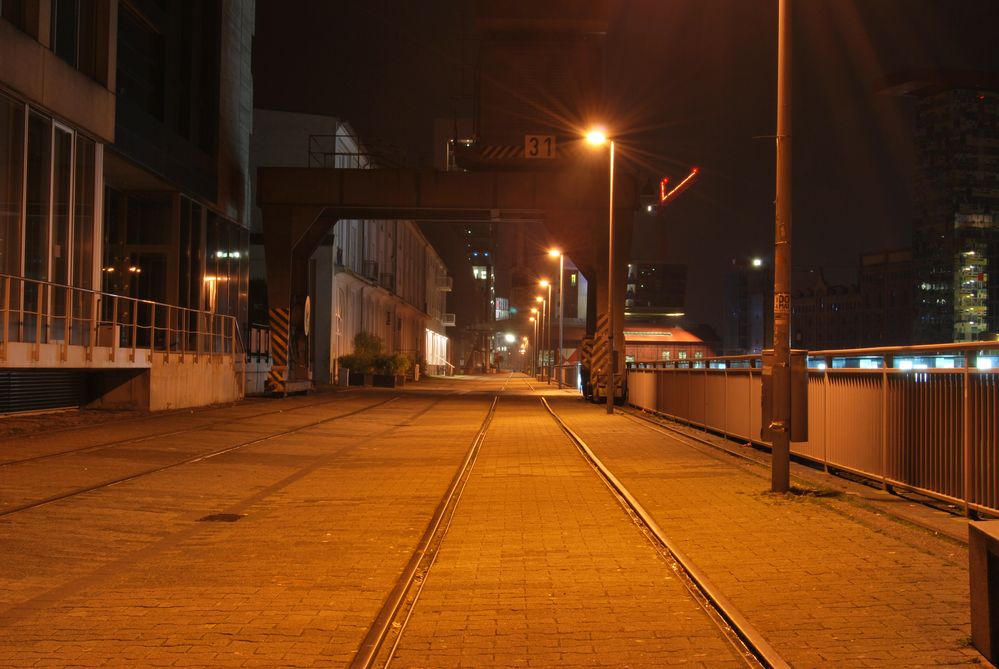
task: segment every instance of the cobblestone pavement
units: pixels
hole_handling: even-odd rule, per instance
[[[578,401],[556,401],[555,407],[687,555],[793,666],[908,667],[983,662],[980,654],[970,645],[967,558],[966,547],[916,528],[855,511],[838,493],[827,497],[823,489],[807,488],[786,496],[769,493],[769,471],[704,447],[691,447],[620,415],[609,417],[601,409]]]
[[[493,395],[501,394],[500,407],[397,652],[395,666],[729,666],[741,661],[605,487],[534,397],[543,392],[680,547],[759,631],[795,667],[929,666],[985,662],[969,643],[966,547],[855,503],[849,495],[826,493],[819,474],[801,495],[771,496],[768,470],[698,446],[686,445],[546,384],[493,375],[412,383],[401,391],[338,392],[149,416],[128,414],[90,420],[86,412],[0,423],[0,515],[16,506],[279,432],[287,435],[0,518],[0,667],[156,666],[291,667],[346,666],[398,578],[481,424]],[[340,420],[327,419],[383,403]],[[125,438],[132,442],[104,447],[105,442]]]

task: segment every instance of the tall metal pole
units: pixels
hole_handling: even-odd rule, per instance
[[[610,143],[609,190],[609,228],[608,252],[607,300],[608,328],[608,354],[607,393],[606,410],[609,415],[614,413],[614,375],[615,357],[613,340],[614,334],[614,292],[613,288],[614,256],[614,152],[615,144],[612,139]]]
[[[547,343],[546,348],[549,354],[549,364],[547,370],[547,383],[550,384],[553,375],[554,355],[553,353],[552,320],[554,305],[551,300],[552,286],[551,282],[548,282],[547,291],[548,289],[548,302],[549,306],[548,319],[548,327],[546,331],[547,339]]]
[[[536,316],[531,319],[533,323],[532,354],[531,374],[535,379],[537,375],[538,351],[537,333],[538,331],[538,317]]]
[[[562,360],[563,344],[563,331],[564,309],[563,292],[564,254],[559,253],[559,292],[558,296],[559,316],[558,352],[557,357],[558,363],[557,372],[558,388],[561,389],[563,385],[563,373],[564,373]]]
[[[791,0],[779,0],[776,166],[774,304],[772,390],[773,388],[773,419],[769,427],[772,432],[772,492],[786,492],[790,489],[789,470],[791,404],[790,293],[792,212],[791,207],[791,106],[792,102],[790,12]]]
[[[540,374],[541,378],[544,378],[547,360],[546,359],[547,355],[546,346],[545,333],[546,315],[548,311],[547,301],[542,299],[542,311],[541,328],[539,332],[539,336],[541,343],[541,349],[542,353]]]

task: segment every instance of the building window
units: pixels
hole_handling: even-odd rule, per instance
[[[27,24],[28,13],[27,0],[0,0],[0,17],[6,20],[23,32],[29,32]]]
[[[32,111],[28,125],[25,225],[24,242],[24,260],[23,271],[26,278],[48,280],[49,218],[49,206],[51,175],[51,139],[52,126],[50,120]]]
[[[53,0],[52,5],[51,32],[51,43],[53,52],[60,58],[72,66],[93,79],[99,79],[97,71],[97,23],[99,16],[96,0]]]
[[[165,50],[163,37],[141,16],[129,4],[121,3],[119,7],[118,26],[117,91],[120,99],[129,101],[160,121],[164,121],[164,94]]]
[[[0,96],[0,272],[35,280],[91,289],[94,282],[94,220],[96,171],[100,150],[99,145],[22,103]],[[25,282],[23,289],[10,299],[55,316],[65,315],[70,295],[76,295],[74,313],[84,314],[91,301],[85,295],[62,290],[39,290],[39,283]],[[35,327],[34,319],[26,319],[24,325],[31,333]],[[61,330],[52,333],[60,339],[67,333]],[[44,338],[49,335],[43,331],[38,334]]]
[[[13,275],[20,275],[21,217],[24,147],[24,105],[0,96],[0,271]],[[5,0],[3,6],[8,6]]]

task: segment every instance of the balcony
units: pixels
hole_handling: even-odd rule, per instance
[[[441,321],[445,327],[454,327],[456,324],[456,315],[453,313],[446,313],[442,315]]]
[[[453,289],[453,277],[449,276],[438,276],[436,282],[436,287],[438,291],[447,292],[451,292]]]

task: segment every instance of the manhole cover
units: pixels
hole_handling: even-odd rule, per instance
[[[198,522],[235,522],[241,519],[245,515],[241,514],[228,514],[222,513],[220,514],[212,514],[198,519]]]

